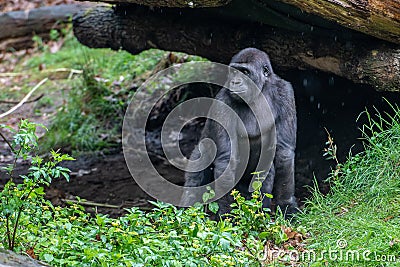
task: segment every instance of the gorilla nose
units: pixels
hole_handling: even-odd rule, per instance
[[[236,86],[241,85],[243,81],[242,78],[233,78],[231,81],[231,85]]]

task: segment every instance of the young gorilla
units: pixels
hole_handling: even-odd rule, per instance
[[[230,66],[236,70],[228,76],[229,89],[225,87],[221,89],[215,99],[221,101],[234,110],[238,117],[229,117],[225,111],[215,110],[209,112],[222,114],[221,118],[226,121],[233,135],[228,136],[228,132],[222,126],[212,119],[207,120],[200,139],[208,138],[214,141],[216,148],[216,157],[210,160],[211,156],[208,151],[213,150],[205,143],[200,143],[193,151],[191,155],[189,165],[194,171],[185,173],[185,187],[195,187],[207,184],[221,177],[226,169],[232,180],[239,179],[235,187],[245,198],[250,196],[249,188],[253,177],[252,173],[256,171],[269,171],[261,187],[261,193],[273,194],[277,204],[286,215],[297,211],[297,206],[294,194],[295,187],[294,176],[294,162],[296,139],[296,113],[293,89],[290,83],[277,76],[273,71],[267,54],[255,48],[248,48],[241,51],[232,58]],[[266,158],[260,159],[261,155],[268,151],[261,151],[261,142],[272,143],[268,139],[274,121],[276,129],[276,148],[272,166],[268,164]],[[219,214],[227,213],[233,200],[229,193],[218,201],[220,208]],[[186,190],[182,196],[181,205],[189,205],[195,196]],[[240,164],[244,162],[243,157],[246,152],[240,148],[243,143],[247,144],[250,149],[248,154],[249,158],[239,174]],[[265,108],[265,99],[271,108],[273,118],[269,119],[264,114],[269,113]],[[240,75],[239,71],[253,81],[258,88],[253,87]],[[204,160],[212,163],[201,171],[198,167]],[[270,200],[265,197],[263,207],[270,207]],[[245,130],[239,127],[238,118],[244,123]],[[252,111],[246,102],[253,106]],[[229,163],[232,157],[234,162]],[[203,157],[203,161],[197,160]]]

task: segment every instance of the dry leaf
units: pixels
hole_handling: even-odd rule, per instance
[[[385,218],[384,217],[383,221],[386,222],[394,218],[394,216],[389,216]]]
[[[34,248],[32,247],[31,247],[27,250],[26,249],[26,253],[33,259],[37,259],[37,257],[34,252]]]

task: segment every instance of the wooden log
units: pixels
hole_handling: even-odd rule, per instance
[[[175,7],[184,8],[186,7],[193,8],[214,7],[223,6],[229,3],[232,0],[160,0],[105,0],[101,1],[112,4],[119,3],[124,3],[137,4],[149,6],[154,7]],[[98,0],[77,0],[80,1],[87,1],[98,2]]]
[[[389,41],[400,44],[400,0],[310,0],[306,1],[302,0],[278,0],[297,7],[305,11],[335,22],[343,26]],[[267,0],[257,0],[260,2],[267,2]]]
[[[73,15],[84,8],[88,7],[88,4],[62,4],[64,5],[42,7],[26,11],[15,11],[4,13],[0,13],[0,24],[2,28],[0,32],[0,51],[2,51],[13,48],[14,49],[19,49],[28,47],[32,45],[32,36],[35,34],[45,39],[51,29],[59,29],[64,23],[68,23]]]
[[[75,16],[73,22],[75,35],[81,43],[90,47],[101,48],[123,49],[135,54],[147,49],[154,48],[172,51],[179,51],[202,56],[214,61],[228,62],[232,55],[242,49],[251,46],[260,48],[268,53],[274,66],[279,70],[312,68],[331,73],[344,77],[354,82],[372,85],[378,90],[395,91],[400,91],[400,49],[395,45],[364,35],[341,35],[337,32],[331,31],[321,37],[305,33],[293,32],[255,23],[248,23],[227,21],[217,17],[205,17],[204,13],[199,10],[161,10],[135,6],[128,10],[99,5]]]
[[[289,14],[295,18],[297,23],[302,22],[306,16],[302,11],[313,14],[348,28],[392,42],[400,44],[400,0],[290,0],[226,0],[165,0],[161,1],[157,0],[103,0],[103,2],[114,3],[130,3],[156,7],[177,7],[182,8],[189,7],[194,8],[199,7],[216,7],[228,5],[231,16],[240,19],[252,19],[262,23],[266,23],[272,25],[278,24],[275,17],[281,15],[284,23],[290,21],[283,16]],[[317,25],[322,22],[314,16],[311,20],[312,24]],[[268,12],[268,8],[273,10],[276,12]],[[300,13],[295,9],[301,9]],[[88,0],[90,1],[97,2],[97,0]],[[305,30],[300,27],[299,30]],[[288,5],[281,5],[285,3]]]

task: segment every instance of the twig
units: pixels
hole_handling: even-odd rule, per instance
[[[23,73],[0,73],[0,77],[16,77],[26,75]]]
[[[31,100],[24,102],[24,104],[29,103],[35,102],[41,99],[44,95],[45,94],[41,94],[41,95],[32,100]],[[16,101],[12,101],[0,100],[0,103],[3,104],[17,104],[20,103]]]
[[[12,236],[12,247],[10,248],[13,252],[14,251],[15,245],[16,233],[17,233],[20,217],[24,208],[24,205],[22,204],[21,205],[18,209],[17,216],[14,224]],[[34,191],[35,187],[36,186],[32,186],[32,187],[28,193],[25,197],[21,197],[22,202],[23,203],[29,198],[30,194]]]
[[[9,147],[14,154],[14,150],[11,144],[5,136],[0,132],[0,136],[6,143]]]
[[[82,70],[63,68],[59,68],[57,69],[53,69],[40,71],[43,73],[47,73],[66,72],[70,72],[69,76],[67,77],[69,78],[74,74],[82,74],[83,72]],[[3,77],[15,77],[22,76],[27,75],[25,76],[30,76],[33,74],[27,73],[0,73],[0,78]]]
[[[61,201],[69,203],[67,202],[69,202],[86,206],[92,206],[101,207],[117,209],[121,209],[122,205],[115,205],[100,203],[98,203],[90,201],[75,200],[65,199],[61,199]]]
[[[0,118],[2,118],[10,114],[16,110],[23,105],[36,90],[48,80],[48,78],[45,78],[36,85],[21,101],[15,106],[6,112],[1,114],[0,113]]]
[[[78,200],[64,199],[60,199],[62,202],[78,204],[85,206],[90,206],[107,208],[118,209],[123,209],[126,204],[127,203],[123,203],[119,205],[114,205],[102,203],[100,203],[89,201]],[[136,206],[133,204],[132,203],[132,207],[136,207],[142,210],[150,210],[153,208]]]

